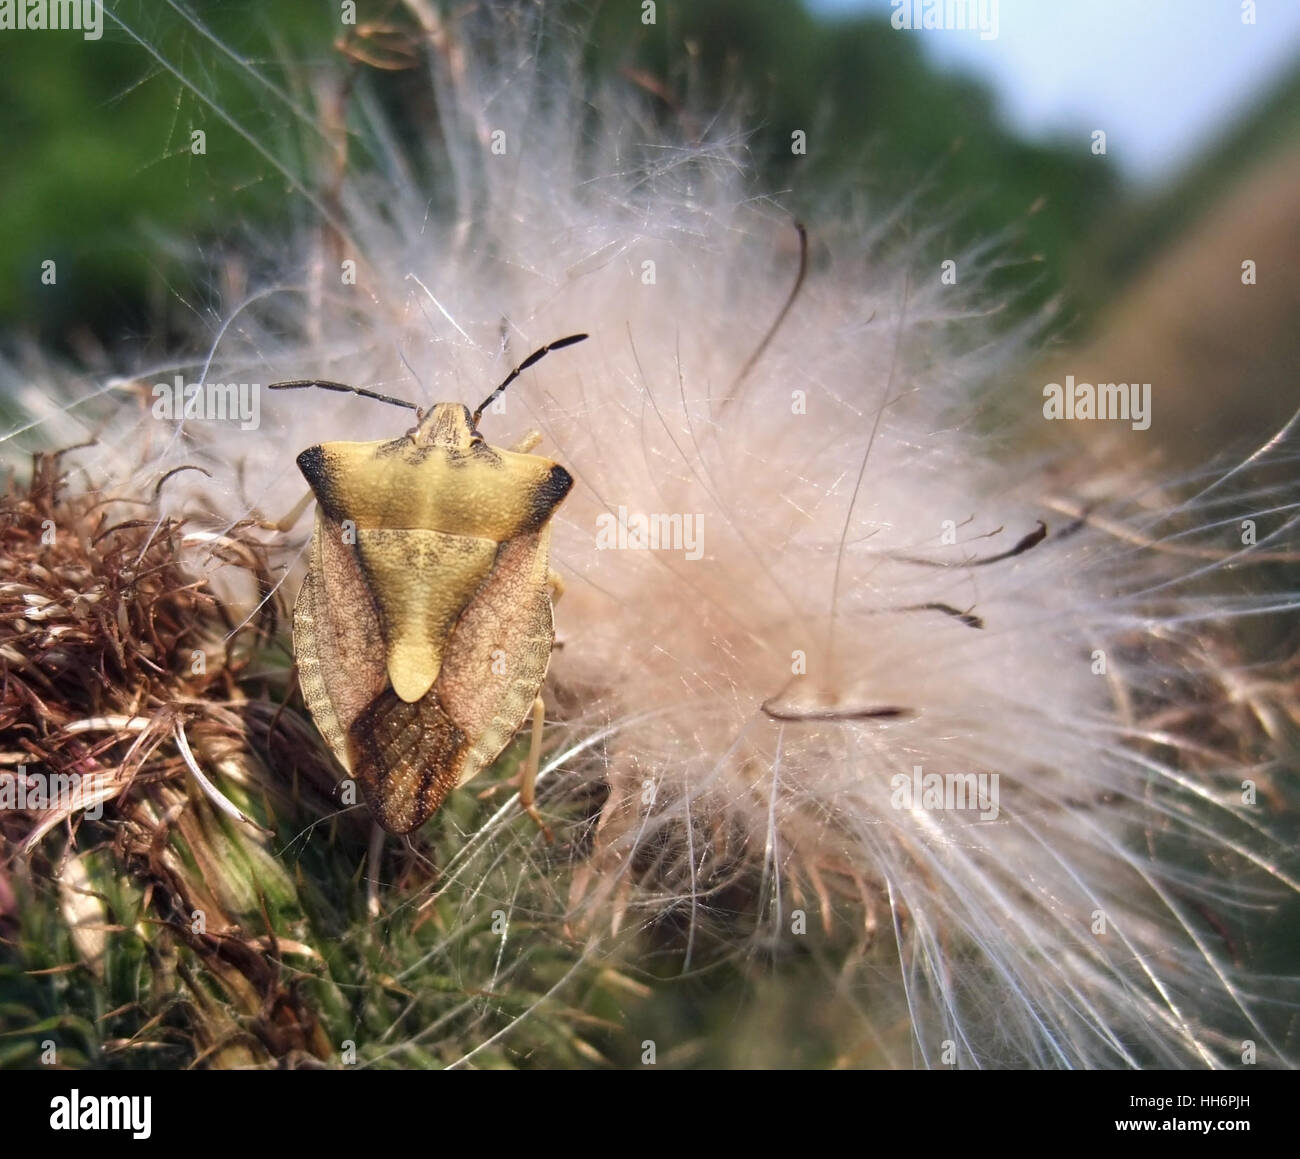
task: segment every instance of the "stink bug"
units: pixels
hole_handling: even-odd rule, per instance
[[[272,389],[315,387],[353,393],[417,410],[417,425],[397,439],[372,442],[329,442],[304,449],[296,461],[318,506],[307,571],[294,611],[293,645],[304,699],[316,725],[341,765],[357,780],[380,826],[395,834],[411,832],[434,814],[450,791],[494,763],[532,708],[534,731],[520,783],[521,805],[545,831],[533,799],[543,718],[540,694],[554,640],[552,593],[560,587],[548,564],[551,517],[574,483],[564,466],[529,452],[542,438],[534,431],[509,450],[489,446],[476,428],[485,409],[518,375],[549,352],[587,338],[579,333],[551,343],[528,356],[473,413],[458,403],[439,403],[425,413],[413,404],[342,384],[309,380],[273,384]]]

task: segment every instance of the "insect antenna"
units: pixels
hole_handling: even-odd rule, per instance
[[[532,366],[548,353],[587,339],[589,335],[584,333],[568,336],[552,342],[536,350],[510,372],[501,384],[477,407],[472,416],[472,424],[476,429],[483,412],[522,372]]]
[[[415,404],[362,388],[336,382],[317,380],[292,380],[269,384],[269,389],[276,390],[298,389],[315,387],[336,392],[353,393],[362,397],[417,411],[421,409]]]

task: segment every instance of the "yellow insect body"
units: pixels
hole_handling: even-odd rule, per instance
[[[305,701],[317,726],[341,764],[356,778],[381,826],[394,833],[407,833],[427,820],[453,788],[471,779],[494,761],[514,735],[542,687],[554,639],[548,560],[551,516],[574,482],[565,468],[541,456],[489,447],[478,433],[468,409],[458,404],[438,404],[403,438],[367,443],[333,442],[310,447],[296,459],[318,502],[308,570],[294,612],[294,647]]]

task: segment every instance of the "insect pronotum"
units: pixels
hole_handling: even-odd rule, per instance
[[[392,833],[406,834],[427,821],[451,791],[494,763],[532,709],[534,732],[520,781],[521,805],[546,832],[533,800],[543,717],[540,695],[554,640],[552,593],[560,591],[558,578],[549,568],[550,518],[574,482],[566,468],[530,451],[542,437],[532,431],[510,450],[489,446],[476,428],[486,407],[523,371],[550,352],[587,338],[578,333],[543,346],[518,365],[473,413],[459,403],[438,403],[425,413],[410,403],[343,384],[308,379],[274,384],[271,389],[313,387],[353,393],[417,410],[417,425],[398,438],[372,442],[329,442],[306,448],[296,460],[312,491],[280,527],[291,526],[313,496],[318,504],[307,572],[294,611],[294,650],[303,696],[316,725],[341,765],[356,779],[379,824]]]

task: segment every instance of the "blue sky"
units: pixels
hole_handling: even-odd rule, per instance
[[[1300,0],[1257,0],[1255,27],[1241,24],[1241,0],[998,0],[998,36],[987,41],[967,31],[899,31],[897,35],[915,36],[935,64],[979,76],[993,88],[1008,124],[1025,135],[1078,134],[1085,143],[1093,128],[1107,130],[1109,155],[1133,179],[1148,183],[1171,177],[1224,131],[1300,61]],[[804,0],[817,15],[891,14],[891,0]]]

